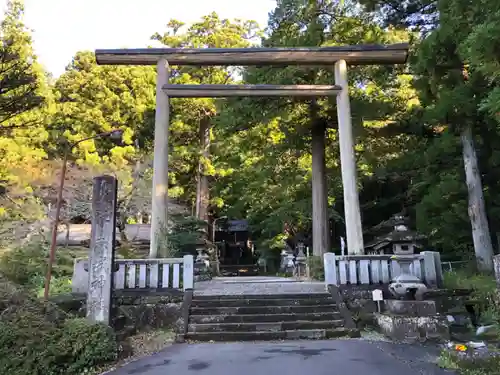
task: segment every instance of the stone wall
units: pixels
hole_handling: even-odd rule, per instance
[[[447,320],[445,316],[404,316],[380,314],[376,313],[374,317],[380,331],[386,336],[399,342],[413,343],[417,341],[441,341],[449,339],[449,332]]]
[[[372,291],[375,289],[382,289],[384,299],[393,299],[389,291],[388,285],[351,285],[341,286],[340,289],[344,299],[349,307],[353,312],[372,313],[377,311],[377,305],[372,299]],[[438,313],[444,313],[455,308],[462,308],[465,302],[470,299],[471,290],[459,289],[438,289],[429,291],[424,295],[424,299],[435,301],[436,305],[436,309]]]
[[[120,337],[126,337],[140,331],[147,331],[152,329],[165,328],[170,328],[177,332],[181,330],[183,325],[183,320],[181,311],[184,294],[182,291],[174,290],[123,290],[114,292],[111,322],[112,326]],[[57,296],[50,300],[65,311],[83,317],[86,315],[86,295],[81,293],[74,293]]]
[[[392,299],[391,295],[388,289],[388,284],[383,285],[344,285],[339,288],[342,294],[343,299],[351,312],[358,328],[362,329],[366,326],[370,326],[375,327],[380,325],[376,318],[377,314],[377,304],[372,299],[372,291],[375,289],[382,289],[384,300]],[[470,299],[471,290],[457,290],[439,289],[430,291],[423,297],[427,300],[434,301],[437,314],[444,314],[449,313],[454,310],[466,313],[465,303]],[[384,303],[382,303],[382,311],[384,311]],[[440,321],[437,327],[443,323]]]

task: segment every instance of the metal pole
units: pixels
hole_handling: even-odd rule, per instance
[[[216,227],[216,223],[218,219],[217,218],[215,219],[214,220],[212,224],[212,241],[215,246],[215,237]]]
[[[49,252],[49,258],[46,275],[44,293],[44,300],[47,301],[49,296],[52,268],[55,258],[56,243],[57,237],[57,232],[59,221],[60,214],[62,203],[62,195],[64,186],[66,170],[67,170],[67,161],[68,155],[74,146],[72,146],[65,151],[61,173],[59,187],[57,197],[56,210],[53,225],[51,239],[51,244]]]

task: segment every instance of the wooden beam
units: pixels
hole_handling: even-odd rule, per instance
[[[341,90],[341,86],[331,85],[238,85],[224,85],[210,84],[194,85],[168,84],[163,86],[163,90],[167,96],[174,98],[205,98],[228,97],[283,97],[287,96],[302,97],[335,96]]]
[[[95,51],[97,63],[103,65],[156,65],[160,58],[166,58],[170,65],[189,65],[202,66],[219,65],[223,66],[272,65],[332,65],[339,60],[345,60],[350,65],[402,64],[407,60],[409,47],[408,42],[390,45],[358,45],[348,46],[280,48],[208,48],[202,49],[172,48],[120,49],[99,49]]]

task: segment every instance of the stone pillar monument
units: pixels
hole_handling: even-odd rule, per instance
[[[94,322],[109,324],[110,320],[110,312],[112,299],[114,252],[116,221],[117,185],[117,180],[112,176],[105,175],[94,178],[93,185],[92,208],[92,221],[91,238],[89,260],[89,279],[87,299],[87,318]]]

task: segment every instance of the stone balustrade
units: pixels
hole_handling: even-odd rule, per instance
[[[437,252],[426,251],[419,254],[407,255],[357,255],[339,256],[332,253],[324,253],[325,281],[326,285],[372,285],[389,284],[391,280],[403,273],[403,270],[417,277],[430,287],[441,287],[443,279],[441,265],[440,254]]]
[[[193,272],[193,255],[186,255],[182,258],[146,259],[119,259],[115,260],[114,281],[113,286],[115,290],[132,289],[179,289],[184,290],[193,288],[194,279]],[[74,264],[74,268],[72,280],[72,290],[76,293],[86,293],[88,290],[89,276],[87,259],[77,259]]]

